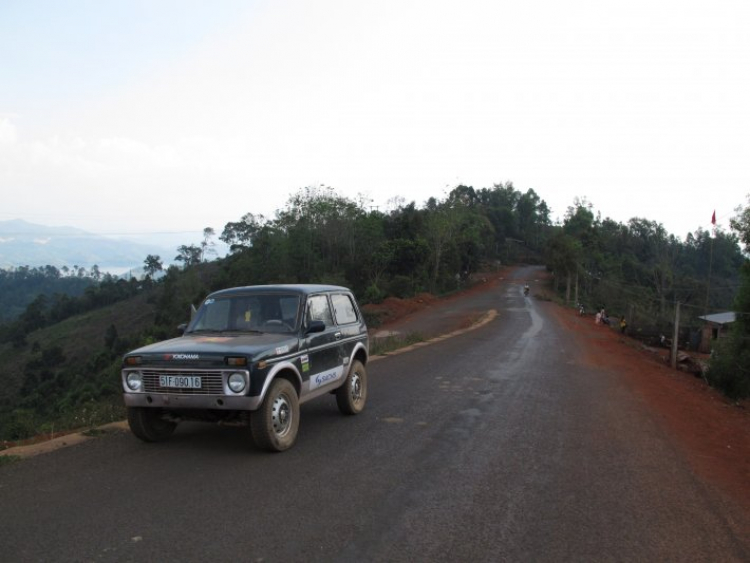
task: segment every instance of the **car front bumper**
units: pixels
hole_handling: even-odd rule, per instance
[[[127,407],[143,407],[177,409],[201,409],[231,411],[235,410],[244,411],[251,411],[259,408],[261,401],[261,396],[228,396],[206,395],[188,395],[142,392],[144,393],[124,393],[124,402]]]

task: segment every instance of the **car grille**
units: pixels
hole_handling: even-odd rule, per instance
[[[187,395],[225,395],[222,372],[212,371],[186,370],[183,371],[179,370],[161,371],[155,370],[142,370],[145,392],[154,393],[165,393]],[[159,378],[162,375],[175,376],[196,376],[201,377],[201,388],[197,389],[191,388],[160,387]]]

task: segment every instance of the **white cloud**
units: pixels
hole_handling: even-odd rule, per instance
[[[11,123],[10,119],[4,117],[0,117],[0,145],[12,145],[16,143],[17,139],[17,132],[15,126]]]

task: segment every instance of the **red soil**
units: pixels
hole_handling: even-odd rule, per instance
[[[647,402],[685,453],[696,473],[708,482],[713,483],[746,508],[750,510],[750,409],[747,401],[734,403],[706,384],[703,379],[682,371],[674,370],[668,365],[664,354],[656,354],[646,349],[638,342],[609,327],[595,324],[592,317],[579,317],[574,311],[555,306],[550,308],[560,323],[579,340],[587,354],[587,362],[620,372],[627,385]]]

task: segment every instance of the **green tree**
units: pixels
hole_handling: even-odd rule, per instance
[[[215,230],[210,227],[206,227],[203,231],[203,239],[200,245],[201,249],[201,254],[200,261],[203,262],[208,260],[207,256],[209,255],[216,256],[215,243],[212,239],[215,235]]]
[[[201,247],[194,245],[182,245],[177,248],[178,253],[174,260],[184,263],[185,268],[198,264],[202,261],[203,251]]]
[[[729,336],[717,345],[711,360],[708,375],[709,381],[732,398],[742,398],[750,396],[750,260],[745,259],[741,269],[741,284],[734,302],[734,310],[737,318],[729,330]],[[736,231],[743,244],[746,255],[750,255],[750,195],[748,199],[749,205],[743,209],[739,206],[736,210],[737,214],[730,222],[732,229]]]
[[[144,269],[146,273],[149,277],[153,277],[156,272],[163,270],[163,265],[160,256],[156,255],[149,254],[144,261]]]
[[[238,252],[252,247],[255,239],[267,223],[267,221],[263,215],[255,215],[251,213],[246,213],[239,221],[227,223],[219,239],[229,245],[231,253]]]
[[[740,240],[744,246],[744,249],[747,254],[750,254],[750,193],[747,197],[748,201],[748,206],[742,209],[742,206],[738,206],[734,211],[738,214],[730,220],[731,228],[738,233]]]

